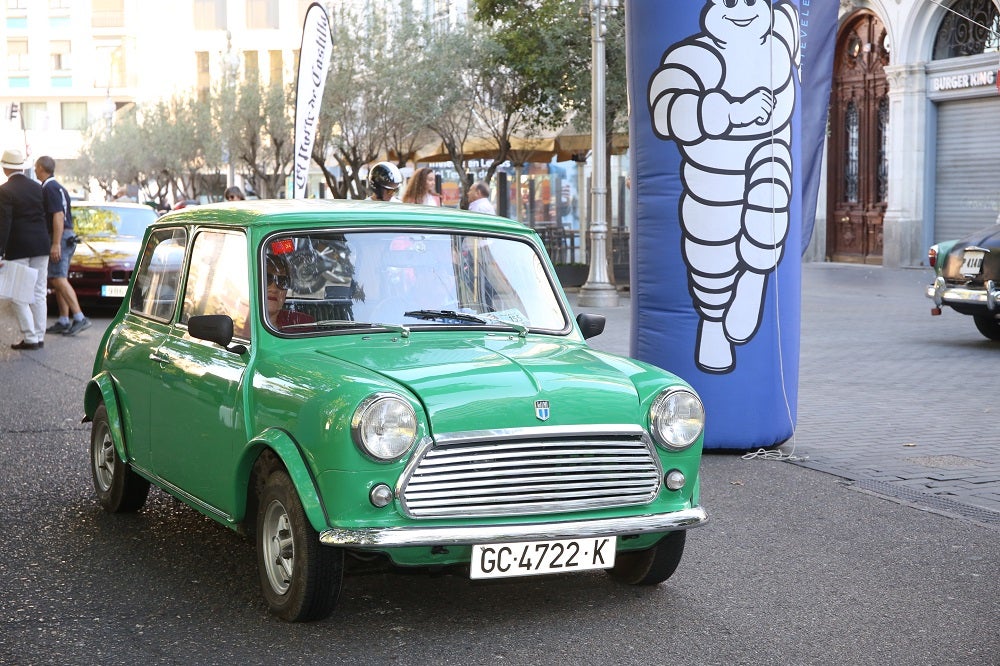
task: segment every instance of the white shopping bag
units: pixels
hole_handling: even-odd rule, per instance
[[[0,299],[9,299],[19,303],[26,304],[31,303],[34,299],[34,289],[38,271],[19,262],[5,261],[0,267]]]

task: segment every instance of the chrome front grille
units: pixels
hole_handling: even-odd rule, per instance
[[[449,518],[532,515],[647,504],[658,494],[662,473],[653,443],[643,429],[626,426],[607,426],[583,432],[556,427],[470,433],[439,437],[418,452],[402,477],[399,494],[405,513],[413,518]]]

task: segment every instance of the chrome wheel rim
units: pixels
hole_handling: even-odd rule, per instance
[[[281,502],[274,500],[266,508],[260,537],[262,541],[264,564],[269,582],[273,590],[280,595],[286,594],[292,582],[294,559],[294,552],[292,530],[287,512]]]
[[[98,434],[99,440],[93,451],[93,465],[94,477],[101,492],[108,492],[113,484],[115,456],[114,444],[106,427],[102,428]]]

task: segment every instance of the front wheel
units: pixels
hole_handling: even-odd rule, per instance
[[[149,481],[135,473],[120,457],[115,448],[105,404],[100,404],[96,410],[93,418],[91,438],[91,469],[94,486],[101,506],[110,513],[134,512],[140,509],[146,501],[150,485]]]
[[[986,315],[978,315],[974,316],[974,321],[977,328],[980,333],[987,338],[994,341],[1000,341],[1000,321],[992,314]]]
[[[344,559],[343,549],[320,545],[318,534],[308,522],[293,483],[284,470],[271,472],[266,481],[258,503],[256,539],[259,580],[263,594],[272,612],[283,619],[292,622],[322,619],[331,613],[337,602],[342,586]]]
[[[679,564],[683,553],[686,536],[686,531],[681,530],[669,533],[651,548],[639,551],[621,552],[616,555],[615,566],[607,572],[615,580],[624,584],[648,586],[657,585],[670,578]]]

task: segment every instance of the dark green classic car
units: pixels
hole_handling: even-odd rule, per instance
[[[698,484],[704,419],[702,402],[686,383],[662,369],[589,348],[584,340],[603,331],[604,317],[588,314],[573,316],[538,237],[530,228],[503,218],[396,203],[281,200],[209,205],[168,214],[148,229],[125,301],[101,343],[85,398],[86,417],[92,421],[91,467],[98,498],[108,512],[136,511],[143,506],[151,483],[222,524],[250,535],[256,546],[260,586],[272,613],[291,621],[323,618],[334,608],[342,586],[345,557],[383,556],[397,566],[466,568],[473,579],[603,569],[627,584],[653,585],[669,578],[682,558],[686,529],[705,523]]]

